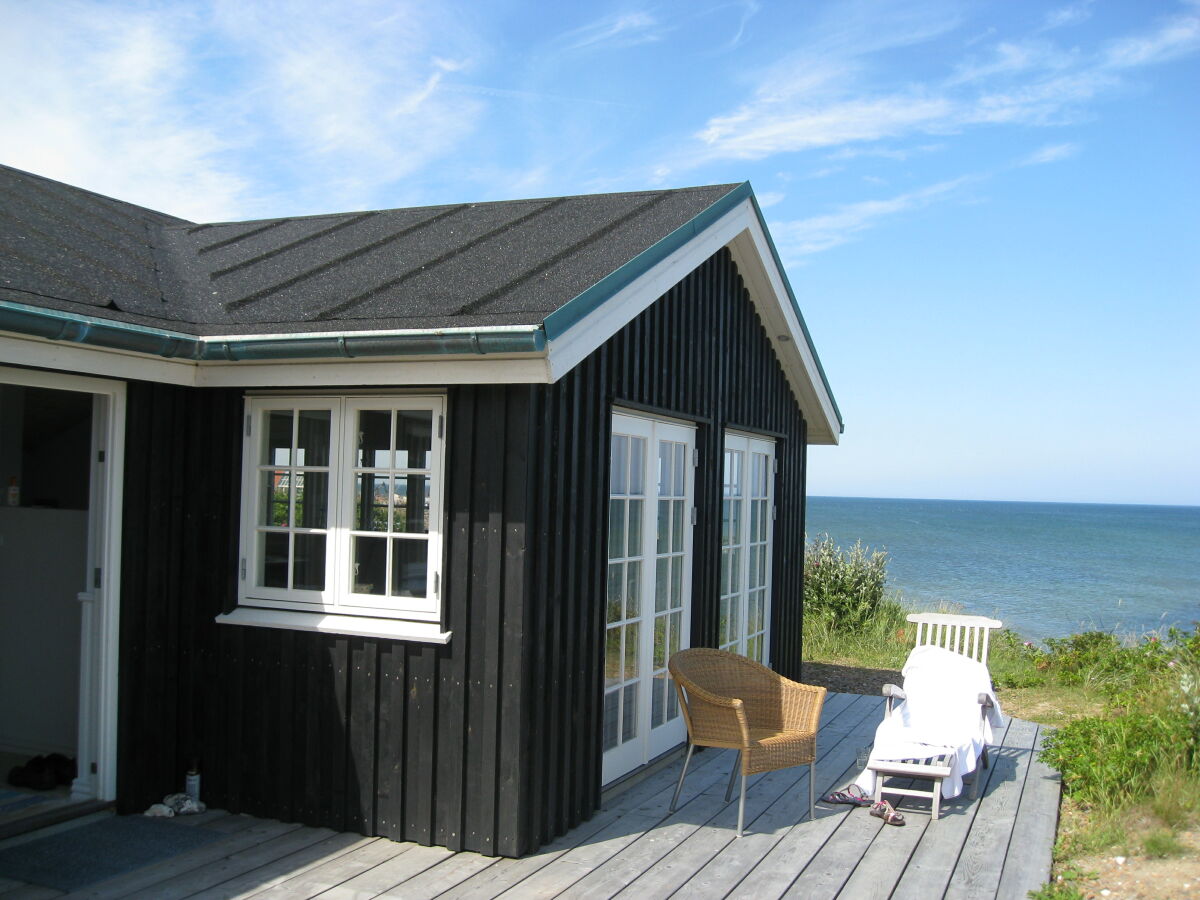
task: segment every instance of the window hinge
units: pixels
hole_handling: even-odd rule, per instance
[[[693,506],[690,513],[690,521],[693,526],[697,524],[698,517],[697,508]]]
[[[777,507],[773,506],[772,507],[772,521],[776,521],[777,519]]]
[[[247,437],[251,435],[251,423],[252,419],[251,415],[247,414],[245,418],[245,434]]]
[[[102,567],[95,567],[93,574],[93,587],[96,589],[100,589],[102,585]]]
[[[98,773],[98,767],[96,762],[90,762],[90,773],[94,775]]]
[[[435,571],[434,576],[434,583],[433,592],[435,597],[440,599],[440,573]]]
[[[700,452],[699,448],[693,448],[693,466],[698,468],[700,461]]]
[[[773,461],[773,471],[776,475],[779,470],[779,463],[776,457]]]
[[[241,580],[246,580],[246,559],[241,557],[240,564],[240,576]]]
[[[105,463],[105,451],[102,449],[97,451],[97,463]]]
[[[444,416],[440,415],[438,417],[438,438],[442,440],[444,433]]]

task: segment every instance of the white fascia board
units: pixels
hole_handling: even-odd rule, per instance
[[[9,333],[0,333],[0,362],[118,379],[141,380],[191,387],[341,386],[354,385],[431,385],[489,383],[548,383],[549,373],[545,358],[539,354],[470,356],[409,359],[364,358],[329,360],[316,359],[292,362],[240,362],[173,360],[161,357]]]
[[[618,292],[547,345],[548,363],[551,381],[557,381],[722,247],[729,246],[754,304],[768,330],[771,343],[780,360],[796,400],[807,417],[809,444],[837,444],[840,432],[837,415],[817,363],[795,311],[785,283],[751,199],[747,198],[715,223]],[[788,335],[788,340],[779,340],[781,334]]]
[[[389,618],[331,614],[303,611],[270,609],[240,606],[231,612],[218,615],[215,621],[221,624],[237,625],[389,639],[441,644],[449,643],[452,632],[442,630],[438,623],[419,622]]]

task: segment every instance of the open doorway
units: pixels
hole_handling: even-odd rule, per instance
[[[116,569],[111,563],[119,560],[119,496],[108,470],[120,453],[115,417],[124,413],[124,383],[0,367],[0,585],[0,836],[63,819],[112,799],[115,787]]]

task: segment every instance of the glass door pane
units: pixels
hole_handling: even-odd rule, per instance
[[[722,510],[720,602],[718,627],[719,647],[768,663],[772,556],[774,524],[773,492],[775,459],[773,441],[727,433],[725,441]]]

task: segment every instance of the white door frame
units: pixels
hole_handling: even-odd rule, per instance
[[[81,605],[81,631],[78,739],[78,776],[71,787],[71,799],[116,800],[118,675],[122,507],[126,404],[126,382],[29,369],[0,367],[0,383],[93,394],[93,404],[89,511],[87,580],[78,595]]]
[[[637,737],[607,751],[603,755],[602,783],[609,783],[687,739],[682,713],[656,728],[652,723],[654,678],[655,609],[657,552],[654,548],[657,531],[659,496],[656,477],[647,475],[641,521],[642,551],[641,561],[637,704],[638,712]],[[691,578],[694,562],[692,513],[695,502],[695,465],[696,427],[693,423],[614,408],[612,414],[613,432],[646,438],[645,472],[654,472],[660,440],[684,444],[683,538],[681,551],[668,550],[668,556],[682,552],[683,566],[680,581],[680,595],[683,601],[679,645],[681,649],[690,646],[691,610]]]

